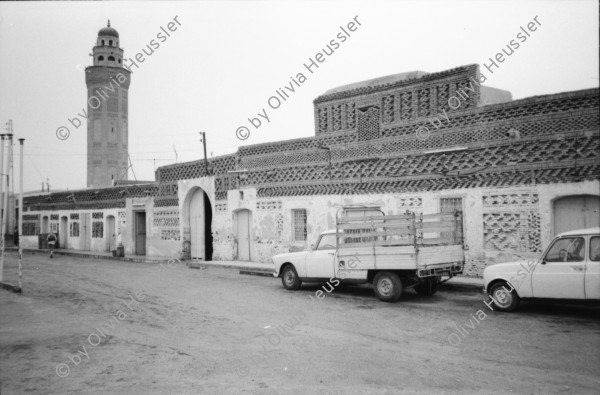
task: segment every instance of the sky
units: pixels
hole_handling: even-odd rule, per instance
[[[53,2],[0,2],[0,123],[12,120],[15,138],[25,138],[24,191],[40,190],[47,179],[52,190],[86,188],[87,124],[75,128],[68,122],[87,107],[84,68],[91,64],[90,54],[98,32],[110,19],[112,27],[118,30],[126,58],[134,57],[175,18],[182,24],[132,73],[129,93],[129,153],[133,164],[128,179],[153,180],[156,167],[203,158],[199,132],[206,132],[208,157],[233,153],[241,146],[314,136],[313,100],[330,89],[355,82],[416,70],[434,73],[467,64],[486,64],[537,16],[540,27],[486,79],[485,85],[510,91],[515,99],[599,87],[599,18],[597,1],[420,1],[319,1]],[[354,18],[360,23],[345,41],[311,73],[304,67]],[[295,80],[300,72],[307,78],[276,109],[269,106],[269,98]],[[69,139],[57,139],[56,129],[62,126],[70,127]],[[236,130],[243,125],[251,132],[244,141],[236,137]],[[262,119],[261,126],[255,129],[248,118]],[[18,165],[18,145],[13,162]],[[258,116],[258,112],[267,115],[269,120]]]

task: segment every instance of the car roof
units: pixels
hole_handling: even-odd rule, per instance
[[[596,228],[591,228],[575,230],[564,232],[558,235],[557,237],[571,236],[576,235],[600,235],[600,227],[594,227]]]

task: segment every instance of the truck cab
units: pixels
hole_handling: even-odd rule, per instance
[[[305,251],[275,255],[273,258],[275,265],[275,277],[280,277],[285,263],[292,264],[297,274],[303,281],[312,282],[327,281],[335,276],[336,237],[336,229],[321,232],[316,243],[312,245],[309,251]]]

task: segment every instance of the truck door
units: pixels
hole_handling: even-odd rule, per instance
[[[334,269],[336,246],[336,234],[322,234],[314,250],[307,255],[306,262],[306,277],[313,278],[319,278],[328,279],[334,276]]]
[[[586,263],[585,278],[585,296],[588,300],[592,299],[596,300],[600,299],[600,236],[591,236],[590,241],[589,256]]]
[[[532,275],[532,282],[533,296],[537,298],[580,299],[585,299],[584,288],[585,266],[585,241],[584,237],[564,237],[555,240],[543,259],[542,263],[537,265]]]

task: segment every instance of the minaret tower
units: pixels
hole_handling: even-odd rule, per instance
[[[96,44],[93,48],[93,65],[85,68],[88,101],[87,158],[87,187],[102,187],[111,186],[116,181],[127,180],[128,166],[128,90],[130,83],[131,72],[123,67],[123,49],[119,47],[119,34],[115,29],[110,27],[110,20],[106,27],[99,30]]]

